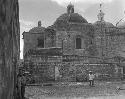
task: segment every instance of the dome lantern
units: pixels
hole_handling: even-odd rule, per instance
[[[41,21],[38,21],[38,27],[41,27]]]
[[[84,23],[88,23],[86,19],[84,18],[79,14],[74,12],[74,5],[73,5],[70,3],[67,7],[67,13],[65,13],[59,16],[54,23],[54,26],[57,26],[63,28],[61,27],[67,28],[67,25],[70,23],[74,23],[78,24],[81,23],[79,24]]]
[[[97,15],[98,19],[98,21],[96,21],[93,25],[97,26],[101,26],[104,25],[104,26],[109,28],[110,27],[114,27],[114,25],[112,23],[108,22],[107,23],[104,19],[104,15],[105,15],[102,10],[102,3],[100,3],[100,7],[99,14]]]
[[[44,32],[45,29],[46,28],[41,26],[41,21],[38,21],[38,26],[34,27],[33,28],[29,30],[29,32],[34,33],[40,33]]]
[[[67,7],[67,13],[69,14],[74,13],[74,5],[71,4],[71,1],[70,3]]]
[[[105,15],[102,11],[102,4],[100,4],[100,11],[98,15],[97,14],[98,20],[99,21],[104,21],[104,15]]]

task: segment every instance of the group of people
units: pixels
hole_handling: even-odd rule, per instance
[[[25,99],[24,94],[25,96],[25,88],[26,82],[25,73],[21,70],[19,70],[19,72],[17,76],[17,81],[16,86],[17,92],[16,90],[17,94],[16,95],[17,99]]]

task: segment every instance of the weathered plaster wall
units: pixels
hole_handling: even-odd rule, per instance
[[[24,45],[24,56],[26,52],[30,49],[37,48],[38,46],[37,47],[38,43],[38,38],[42,37],[40,38],[44,37],[43,33],[35,33],[25,32],[23,33]]]

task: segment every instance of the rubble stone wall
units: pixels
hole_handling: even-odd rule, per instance
[[[122,79],[122,68],[117,66],[114,64],[86,64],[79,62],[81,63],[76,62],[78,63],[70,62],[65,62],[60,68],[60,73],[62,76],[62,81],[88,81],[88,77],[89,71],[92,71],[95,75],[95,79],[98,80],[107,80],[118,79]]]

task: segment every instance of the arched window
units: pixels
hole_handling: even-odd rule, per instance
[[[76,49],[81,49],[81,42],[82,44],[81,39],[80,37],[78,38],[76,38]]]
[[[44,39],[38,39],[38,47],[44,48]]]

